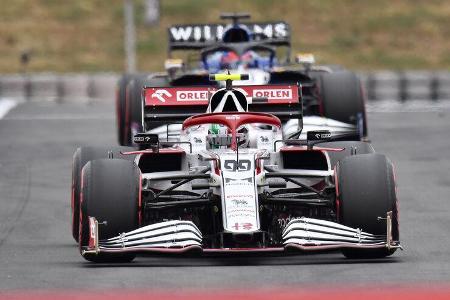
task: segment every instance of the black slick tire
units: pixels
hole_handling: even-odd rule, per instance
[[[356,125],[360,133],[360,138],[367,137],[368,133],[364,96],[362,86],[360,80],[353,72],[347,71],[337,71],[335,72],[322,74],[319,81],[320,83],[320,92],[323,115],[328,118],[350,124]]]
[[[386,221],[378,218],[386,218],[387,212],[392,211],[392,236],[394,240],[398,241],[399,237],[398,214],[394,175],[392,164],[384,155],[375,153],[350,156],[338,162],[337,167],[337,175],[339,210],[339,222],[347,226],[354,228],[359,228],[366,232],[377,235],[386,235]],[[350,248],[343,250],[343,254],[349,258],[380,258],[388,256],[394,253],[395,249],[390,249],[384,248],[378,249],[358,249]]]
[[[169,84],[166,77],[150,77],[153,75],[139,75],[141,76],[136,76],[128,82],[126,89],[125,106],[123,141],[121,145],[128,146],[132,146],[132,138],[135,133],[143,131],[142,124],[142,101],[141,96],[143,87],[165,87]]]
[[[79,238],[80,251],[89,243],[89,224],[88,217],[94,217],[101,223],[106,223],[99,226],[99,240],[107,239],[138,228],[139,224],[139,213],[140,173],[139,169],[133,162],[117,159],[99,159],[88,162],[83,169],[83,182],[81,200],[80,227],[80,240]],[[128,253],[101,253],[97,254],[85,254],[83,257],[87,260],[93,262],[113,263],[128,262],[134,259],[135,255]]]
[[[95,159],[108,158],[108,152],[111,152],[113,158],[118,158],[132,161],[136,157],[133,155],[122,155],[121,152],[131,151],[134,148],[118,147],[102,147],[84,146],[86,147],[81,147],[76,150],[73,156],[72,167],[71,199],[71,227],[72,235],[75,241],[78,242],[79,236],[79,222],[80,202],[81,180],[81,172],[86,163]]]
[[[133,79],[137,75],[131,74],[124,74],[119,80],[117,84],[116,91],[116,126],[118,141],[119,145],[125,145],[124,135],[125,131],[124,129],[125,123],[126,98],[126,89],[129,81]]]

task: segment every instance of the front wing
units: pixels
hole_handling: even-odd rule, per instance
[[[182,253],[193,252],[206,254],[211,253],[234,253],[263,252],[282,253],[292,250],[297,250],[301,252],[314,251],[328,251],[351,248],[360,249],[376,249],[385,248],[389,249],[402,248],[398,242],[392,239],[392,213],[388,211],[386,219],[387,235],[375,235],[337,223],[318,219],[306,218],[295,219],[288,223],[283,232],[283,245],[279,247],[251,248],[202,248],[202,233],[192,221],[169,221],[153,224],[104,240],[100,239],[98,233],[99,222],[93,217],[89,217],[90,233],[89,245],[81,251],[82,255],[88,254],[111,253]]]

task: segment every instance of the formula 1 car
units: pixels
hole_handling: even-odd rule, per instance
[[[165,64],[166,72],[146,74],[126,74],[118,82],[116,97],[117,134],[120,145],[130,146],[135,133],[142,131],[141,91],[143,86],[154,87],[173,87],[206,86],[217,88],[223,87],[219,83],[209,81],[208,74],[228,70],[232,73],[247,73],[251,76],[248,81],[240,82],[239,85],[283,84],[292,85],[300,84],[303,104],[303,115],[308,116],[318,116],[356,126],[359,133],[354,139],[365,140],[368,134],[363,91],[360,80],[354,73],[335,66],[319,66],[314,64],[314,56],[310,54],[299,54],[293,63],[291,58],[290,26],[284,22],[250,23],[240,23],[241,19],[249,18],[248,14],[223,14],[222,19],[231,20],[231,24],[174,25],[168,29],[169,43],[168,59]],[[186,54],[187,58],[183,60],[173,58],[175,52],[179,55]],[[162,93],[157,96],[160,101],[164,101],[169,95]]]
[[[399,241],[398,212],[393,165],[384,155],[375,153],[372,145],[361,141],[341,141],[342,137],[327,130],[314,130],[306,132],[306,138],[289,138],[283,135],[282,121],[287,118],[302,118],[298,85],[277,87],[281,90],[288,90],[288,97],[282,99],[249,97],[241,87],[232,87],[232,80],[242,80],[249,76],[219,74],[211,76],[213,80],[225,80],[225,88],[209,91],[207,87],[173,87],[166,90],[174,97],[185,100],[172,107],[170,99],[163,103],[153,96],[156,88],[148,87],[143,89],[143,132],[135,135],[133,139],[140,149],[125,152],[112,148],[106,151],[100,148],[84,147],[78,149],[74,156],[72,198],[74,232],[82,257],[91,262],[128,262],[141,253],[188,253],[195,254],[261,252],[273,252],[279,254],[339,250],[348,258],[376,258],[389,256],[401,247]],[[180,135],[173,141],[168,140],[170,130],[167,125],[165,140],[150,131],[151,124],[165,118],[163,108],[179,109],[180,103],[189,106],[189,94],[193,91],[208,100],[208,112],[191,116],[182,122]],[[255,112],[268,107],[273,113]],[[264,90],[263,86],[249,86],[254,89]],[[177,118],[177,114],[171,111],[170,118]]]

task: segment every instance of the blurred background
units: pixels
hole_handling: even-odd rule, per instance
[[[448,288],[450,280],[450,207],[448,199],[450,192],[450,162],[444,149],[449,149],[450,110],[450,0],[234,0],[0,0],[0,150],[0,299],[4,290],[35,290],[82,291],[93,289],[126,293],[131,289],[139,290],[232,289],[245,290],[272,288],[292,291],[299,288],[315,294],[315,285],[336,289],[332,294],[340,296],[343,288],[366,287],[377,288],[403,286],[428,287],[442,283]],[[174,24],[199,23],[221,23],[220,12],[249,12],[253,21],[285,21],[290,24],[294,55],[298,52],[314,53],[317,64],[341,65],[358,73],[365,87],[369,99],[366,103],[370,137],[378,152],[387,154],[396,165],[401,212],[400,217],[402,242],[407,250],[389,259],[374,262],[345,260],[338,254],[295,257],[251,259],[153,258],[118,268],[107,266],[93,268],[84,263],[72,238],[70,226],[71,165],[74,151],[81,145],[117,145],[114,97],[119,77],[130,68],[130,61],[135,56],[136,71],[148,74],[164,70],[168,42],[167,27]],[[412,291],[411,296],[424,297]],[[357,289],[355,299],[361,296]],[[440,299],[448,299],[448,293]]]
[[[351,69],[363,71],[376,70],[448,70],[450,66],[450,1],[441,0],[424,1],[420,0],[300,0],[255,0],[224,1],[208,0],[160,0],[160,19],[150,25],[147,19],[149,8],[146,0],[134,0],[137,70],[162,70],[166,55],[167,27],[172,24],[219,22],[219,12],[250,12],[254,21],[284,20],[291,25],[294,51],[311,52],[315,54],[317,63],[339,64]],[[121,72],[125,70],[124,33],[124,0],[83,0],[71,1],[49,0],[2,0],[0,12],[0,73],[19,73],[25,68],[31,72]],[[20,59],[24,53],[27,57],[27,63]]]

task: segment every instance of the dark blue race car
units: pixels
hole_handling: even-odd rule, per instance
[[[249,14],[222,14],[220,18],[230,23],[175,25],[168,28],[168,58],[165,62],[165,72],[152,72],[137,74],[126,74],[119,80],[116,100],[118,139],[120,145],[132,145],[132,136],[143,129],[141,95],[143,87],[161,87],[205,86],[220,87],[220,83],[210,81],[207,74],[228,72],[249,74],[249,80],[242,82],[236,82],[236,85],[294,84],[299,86],[302,106],[302,115],[307,116],[319,116],[356,126],[358,134],[350,138],[356,140],[368,139],[367,125],[364,102],[364,95],[360,80],[354,73],[338,66],[316,65],[312,54],[299,54],[292,60],[291,45],[291,30],[289,24],[283,21],[265,22],[248,22],[243,20],[250,18]],[[207,103],[204,108],[183,106],[181,113],[176,107],[157,115],[164,115],[164,118],[155,117],[152,128],[167,124],[167,120],[181,122],[190,115],[202,112],[206,109]],[[271,113],[269,106],[266,112]],[[166,118],[169,114],[174,118]]]

